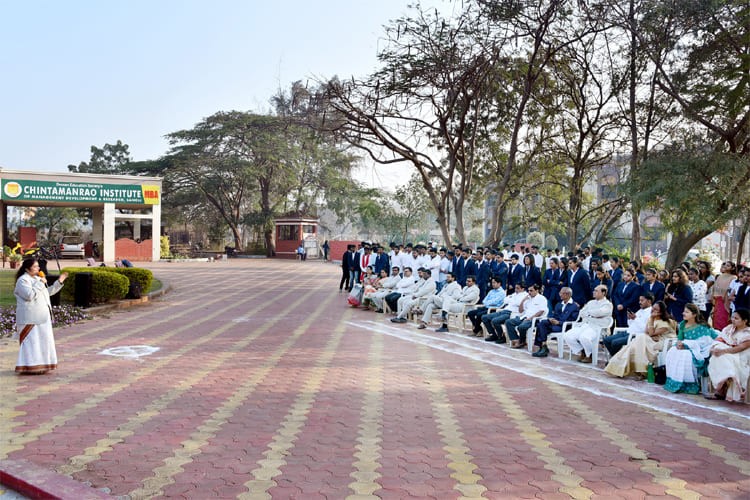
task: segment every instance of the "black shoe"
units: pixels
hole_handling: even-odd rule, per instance
[[[503,344],[507,343],[507,341],[505,337],[501,337],[497,340],[495,340],[495,343],[498,344]]]
[[[379,313],[383,313],[383,309],[378,309],[374,312]]]
[[[441,326],[441,327],[436,329],[435,331],[441,333],[449,332],[449,330],[447,326]]]
[[[494,342],[500,339],[494,334],[489,336],[484,339],[487,342]]]
[[[533,353],[532,356],[535,357],[547,357],[549,353],[549,351],[546,345],[543,345],[538,351]]]
[[[483,333],[483,331],[481,327],[477,328],[473,328],[472,331],[475,335],[479,335],[479,334]]]

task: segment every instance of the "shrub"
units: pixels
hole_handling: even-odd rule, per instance
[[[129,284],[136,282],[140,285],[141,292],[145,294],[150,290],[153,279],[153,274],[149,269],[135,268],[104,268],[110,272],[114,272],[125,276],[129,279]]]
[[[160,238],[160,258],[169,258],[171,257],[169,236],[163,235]]]
[[[533,245],[542,248],[544,245],[544,237],[541,232],[535,231],[531,231],[527,236],[526,241],[529,246]]]
[[[53,306],[53,327],[56,328],[67,326],[82,320],[90,319],[90,316],[80,308],[69,305],[64,305],[60,306]],[[0,307],[0,338],[13,336],[15,326],[15,306],[10,306],[6,307]]]
[[[101,303],[116,299],[123,299],[129,290],[129,280],[127,276],[114,272],[114,268],[98,267],[72,267],[70,268],[63,268],[61,272],[68,272],[69,276],[67,281],[69,284],[65,286],[61,292],[63,300],[70,302],[74,301],[75,291],[75,274],[87,272],[93,274],[92,293],[92,301],[95,303]]]
[[[559,244],[557,238],[553,235],[547,235],[545,239],[545,248],[550,249],[554,250],[554,249],[559,247]]]

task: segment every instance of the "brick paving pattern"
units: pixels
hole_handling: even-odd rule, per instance
[[[20,377],[13,373],[18,345],[8,339],[0,340],[0,459],[25,460],[123,498],[436,499],[469,498],[750,498],[750,407],[667,393],[660,387],[633,380],[614,380],[599,370],[551,357],[543,360],[452,331],[448,335],[415,329],[413,324],[393,325],[382,315],[349,308],[337,288],[340,268],[312,261],[234,260],[213,263],[147,264],[174,289],[162,299],[142,307],[110,313],[56,332],[59,366],[53,375]],[[158,347],[152,355],[126,358],[101,355],[105,348],[141,345]]]

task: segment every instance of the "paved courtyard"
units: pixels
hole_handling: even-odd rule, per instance
[[[7,338],[0,341],[0,459],[23,460],[124,498],[276,498],[280,499],[411,498],[750,498],[750,407],[666,393],[661,387],[631,380],[614,380],[599,370],[554,358],[543,359],[453,332],[446,334],[391,323],[382,315],[349,308],[338,290],[340,267],[316,262],[233,259],[227,262],[147,265],[174,289],[161,300],[143,306],[110,313],[56,332],[59,366],[55,374],[20,378],[13,373],[18,346]]]

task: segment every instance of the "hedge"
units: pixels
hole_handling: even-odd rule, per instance
[[[63,301],[74,302],[75,290],[75,274],[85,272],[93,274],[92,293],[92,301],[95,303],[101,303],[116,299],[121,299],[125,297],[129,289],[129,281],[128,277],[120,273],[114,272],[114,268],[94,267],[69,267],[61,270],[70,274],[61,292]]]
[[[105,269],[110,272],[114,272],[125,276],[129,279],[129,284],[136,282],[140,285],[141,292],[146,295],[151,288],[153,277],[152,271],[140,268],[114,268],[110,267],[102,268],[96,269]]]

